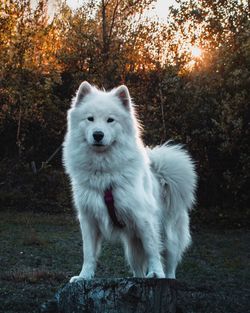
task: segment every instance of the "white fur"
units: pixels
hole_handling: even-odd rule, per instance
[[[135,277],[162,277],[175,278],[175,272],[177,265],[190,242],[189,219],[189,212],[194,202],[194,194],[196,183],[196,176],[193,163],[187,152],[180,147],[167,144],[151,149],[144,147],[141,141],[138,125],[130,98],[128,90],[125,86],[121,86],[109,92],[101,91],[84,82],[80,87],[68,113],[68,128],[64,143],[63,158],[66,171],[70,177],[72,186],[74,203],[78,213],[83,240],[84,261],[80,274],[71,278],[71,282],[81,279],[90,279],[94,276],[97,258],[99,254],[102,239],[121,240],[123,244],[126,257]],[[112,186],[117,217],[126,224],[125,228],[120,229],[113,225],[104,202],[104,191]],[[94,132],[102,132],[103,136],[98,147],[93,136]]]

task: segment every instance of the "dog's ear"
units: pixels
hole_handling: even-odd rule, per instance
[[[128,88],[124,85],[122,85],[118,87],[115,91],[115,96],[117,96],[122,103],[125,108],[129,110],[131,105],[131,100]]]
[[[75,97],[73,105],[76,106],[81,103],[81,102],[84,98],[86,95],[90,94],[92,90],[92,86],[86,81],[85,81],[80,84],[82,85],[80,85]]]

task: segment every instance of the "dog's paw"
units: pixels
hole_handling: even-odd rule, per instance
[[[94,275],[92,274],[81,274],[78,276],[73,276],[70,280],[69,282],[72,283],[84,280],[90,280],[92,279]]]
[[[77,282],[85,279],[81,276],[75,276],[71,277],[71,278],[69,282],[72,283]]]
[[[171,279],[176,279],[175,274],[176,273],[166,273],[166,278]]]
[[[165,276],[164,272],[158,271],[150,271],[147,275],[146,277],[149,278],[165,278]]]

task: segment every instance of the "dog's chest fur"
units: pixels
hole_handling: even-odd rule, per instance
[[[139,165],[138,164],[128,163],[124,167],[120,166],[113,167],[112,170],[99,169],[89,168],[84,170],[84,175],[79,175],[76,181],[72,183],[75,202],[80,214],[87,214],[94,219],[99,226],[104,236],[109,238],[112,229],[115,229],[112,221],[109,215],[107,207],[104,200],[105,191],[111,187],[114,201],[115,210],[118,220],[119,220],[126,224],[127,228],[133,228],[133,221],[136,221],[143,212],[145,212],[145,208],[149,199],[151,191],[144,187],[148,179],[147,175],[145,175],[145,167],[137,166]],[[139,193],[141,197],[137,197]]]

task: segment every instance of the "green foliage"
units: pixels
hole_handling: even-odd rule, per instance
[[[68,179],[62,171],[48,166],[38,173],[34,174],[31,169],[30,165],[25,162],[16,162],[16,160],[2,160],[0,170],[0,175],[2,178],[0,182],[1,189],[0,192],[0,204],[1,208],[6,210],[10,209],[14,209],[19,211],[28,210],[40,212],[65,212],[70,209],[71,205],[70,191],[70,187]]]
[[[182,116],[181,121],[182,129],[177,130],[179,134],[190,137],[188,145],[197,157],[200,171],[200,201],[206,205],[213,207],[218,206],[232,209],[239,206],[242,215],[245,211],[241,208],[249,206],[249,194],[248,187],[250,180],[249,145],[250,140],[249,131],[250,114],[249,110],[250,96],[250,51],[249,47],[250,39],[249,33],[250,27],[249,19],[250,13],[246,3],[235,1],[203,1],[197,2],[191,1],[181,1],[179,10],[172,10],[172,20],[169,32],[174,36],[181,34],[179,41],[184,42],[189,41],[193,44],[202,47],[204,54],[200,60],[196,60],[196,67],[188,72],[185,68],[190,60],[186,58],[188,52],[180,54],[185,45],[177,45],[178,52],[176,55],[184,83],[182,91],[175,93],[181,95],[182,101],[181,106],[185,110],[179,112]],[[170,115],[177,117],[177,112]]]
[[[71,99],[81,81],[86,79],[100,87],[111,88],[122,83],[127,84],[137,106],[139,116],[145,126],[144,139],[148,145],[163,143],[169,139],[185,144],[195,158],[200,178],[198,202],[201,206],[214,209],[197,211],[198,219],[208,214],[223,218],[231,215],[235,208],[240,207],[239,214],[248,214],[250,169],[249,127],[250,115],[249,109],[250,97],[250,22],[249,9],[246,2],[233,0],[217,1],[206,0],[202,1],[187,0],[177,1],[179,6],[170,8],[167,24],[151,21],[143,16],[143,12],[155,1],[151,0],[130,1],[120,0],[99,1],[87,0],[79,9],[72,11],[62,0],[52,21],[47,16],[47,0],[41,0],[37,8],[33,11],[29,0],[3,0],[0,7],[0,106],[0,127],[1,157],[5,159],[18,159],[27,178],[27,182],[19,170],[21,180],[17,180],[13,175],[8,178],[1,196],[2,206],[7,205],[11,199],[19,199],[12,206],[17,206],[19,202],[24,203],[24,195],[31,188],[36,196],[35,204],[40,198],[53,200],[47,193],[40,193],[39,184],[52,188],[49,181],[50,176],[59,175],[55,181],[61,181],[59,172],[54,172],[49,168],[35,176],[27,165],[34,160],[38,166],[50,156],[62,142],[65,130],[65,115]],[[200,57],[192,56],[191,49],[194,45],[203,51]],[[69,198],[61,201],[62,189],[56,201],[69,204]],[[4,162],[1,168],[2,176],[6,176],[5,172],[8,165]],[[62,162],[58,156],[52,162],[53,166],[57,166]]]

